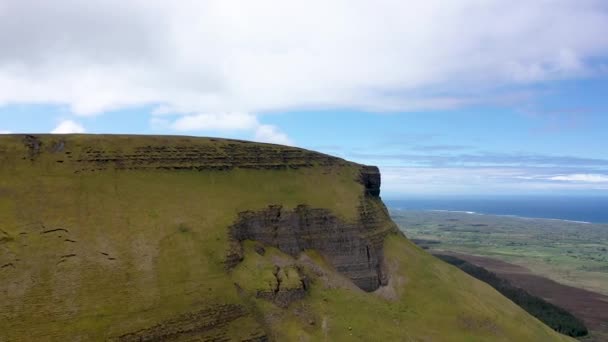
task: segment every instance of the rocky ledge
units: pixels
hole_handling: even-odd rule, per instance
[[[35,161],[43,154],[52,155],[59,164],[71,165],[76,168],[76,173],[89,172],[97,172],[105,170],[187,170],[202,171],[206,170],[257,169],[267,170],[296,169],[318,166],[342,166],[350,163],[342,159],[320,153],[299,148],[269,144],[255,143],[237,140],[208,138],[168,137],[157,137],[149,136],[144,139],[132,136],[114,136],[115,145],[110,146],[104,145],[103,136],[83,136],[79,140],[45,135],[24,135],[21,139],[26,151],[22,158]]]
[[[240,242],[247,240],[257,241],[265,245],[274,247],[295,258],[304,250],[315,250],[324,255],[337,271],[349,278],[361,289],[370,292],[387,283],[388,278],[383,261],[383,245],[384,237],[393,230],[383,228],[380,219],[386,213],[378,213],[379,199],[364,199],[359,209],[359,219],[355,222],[345,222],[327,210],[300,205],[293,210],[286,209],[281,206],[271,206],[261,211],[248,211],[240,213],[237,221],[230,229],[230,234],[233,241]],[[228,256],[228,266],[235,266],[242,258],[242,248],[237,244]]]

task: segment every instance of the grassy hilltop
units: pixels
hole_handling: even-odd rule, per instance
[[[0,341],[96,341],[185,340],[412,341],[548,341],[571,340],[552,331],[487,285],[419,249],[398,232],[376,192],[376,177],[364,166],[313,152],[282,146],[217,139],[177,137],[9,135],[0,138]],[[302,234],[291,233],[278,225],[286,223],[301,229]]]

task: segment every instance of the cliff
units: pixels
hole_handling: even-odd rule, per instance
[[[380,170],[311,151],[283,146],[211,138],[71,135],[12,135],[0,138],[0,341],[142,341],[395,340],[463,340],[478,339],[542,341],[563,339],[484,284],[447,265],[414,246],[397,230],[380,198]]]

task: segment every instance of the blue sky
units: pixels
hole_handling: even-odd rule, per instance
[[[314,1],[289,3],[269,0],[253,4],[237,1],[204,1],[197,4],[172,4],[162,1],[137,2],[91,1],[82,6],[68,1],[56,1],[52,9],[17,1],[0,9],[0,133],[73,133],[174,134],[226,137],[295,145],[382,167],[384,197],[545,194],[558,195],[608,195],[608,25],[608,5],[601,1],[475,1],[448,3],[437,1],[413,1],[406,4],[389,1],[324,2]]]

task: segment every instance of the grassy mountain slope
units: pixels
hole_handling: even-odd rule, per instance
[[[0,341],[191,340],[374,340],[463,341],[503,340],[531,341],[570,340],[554,332],[484,284],[425,253],[397,232],[378,196],[365,195],[366,183],[361,181],[362,166],[320,154],[287,147],[217,139],[173,137],[12,135],[0,137]],[[229,231],[242,211],[264,211],[271,205],[281,205],[286,214],[301,205],[328,210],[338,220],[358,227],[364,212],[375,217],[374,229],[386,236],[381,244],[388,284],[370,293],[359,289],[335,263],[344,255],[330,256],[315,250],[305,250],[297,255],[286,254],[281,245],[271,246],[252,241],[236,241]],[[369,241],[376,232],[362,232],[357,236]],[[233,265],[227,262],[235,253],[239,256]]]

